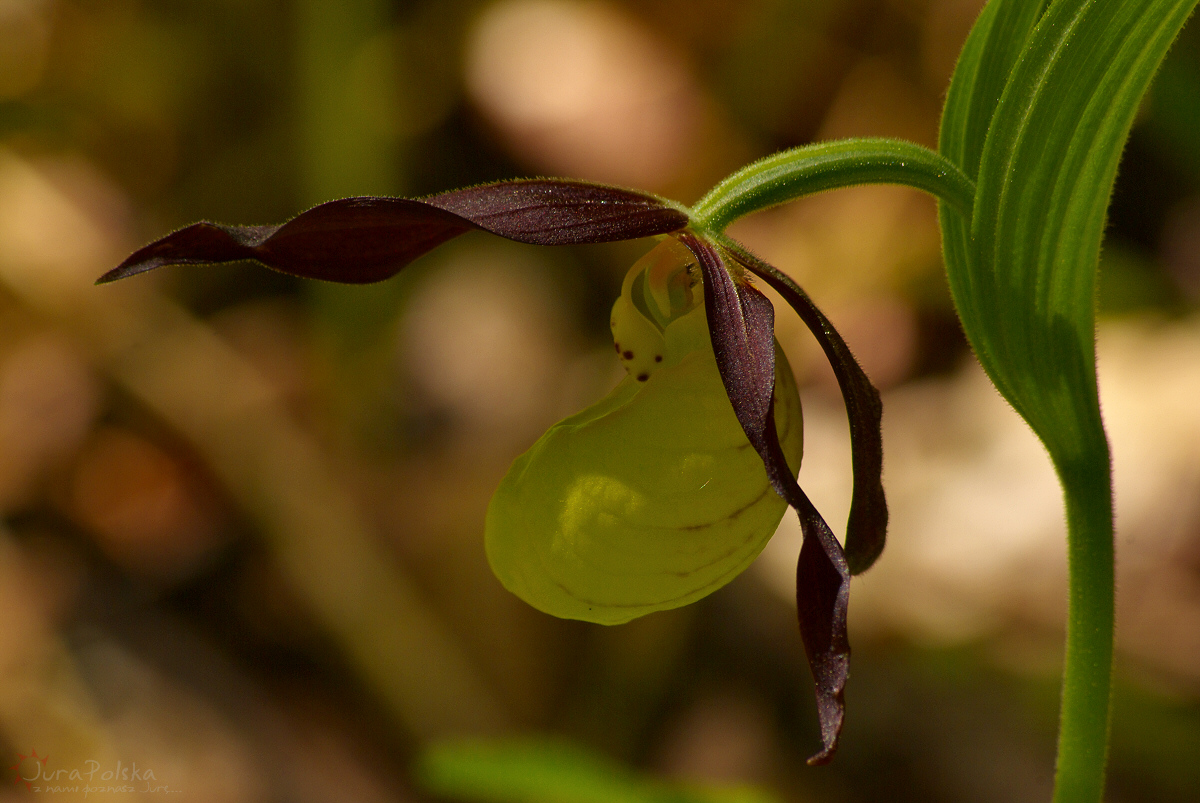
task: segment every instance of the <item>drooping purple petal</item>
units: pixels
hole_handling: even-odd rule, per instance
[[[752,445],[761,453],[765,453],[767,431],[773,422],[772,409],[774,386],[774,310],[769,299],[748,285],[739,285],[728,272],[721,254],[715,245],[687,231],[677,237],[697,257],[704,279],[706,315],[718,368],[735,413]],[[794,483],[794,476],[784,463],[782,477],[769,476],[774,487],[784,497],[783,487]],[[768,464],[769,475],[774,468]]]
[[[371,197],[349,198],[323,203],[278,226],[234,226],[203,222],[186,227],[143,247],[98,280],[101,284],[166,265],[255,260],[282,272],[304,277],[347,283],[368,283],[386,279],[420,256],[452,238],[475,228],[523,243],[557,245],[609,242],[666,233],[680,229],[689,222],[686,213],[659,198],[634,191],[575,181],[538,179],[497,183],[457,190],[419,200]]]
[[[824,749],[807,760],[810,765],[826,764],[834,757],[843,723],[845,711],[844,691],[849,675],[850,650],[847,619],[850,585],[850,571],[841,546],[824,520],[801,490],[799,504],[789,501],[797,511],[804,535],[797,566],[797,608],[803,642],[815,683],[818,715]]]
[[[870,568],[885,547],[888,512],[882,481],[882,439],[881,426],[882,406],[879,393],[867,377],[841,336],[801,288],[789,277],[734,243],[722,243],[743,266],[767,282],[792,306],[820,343],[834,370],[847,408],[851,437],[854,488],[846,533],[845,555],[852,574],[858,574]]]
[[[797,482],[780,445],[774,419],[774,373],[773,308],[769,299],[749,285],[733,280],[718,248],[707,240],[686,232],[677,236],[697,257],[704,279],[706,313],[719,372],[735,413],[749,440],[762,459],[772,486],[798,513],[804,537],[797,570],[797,608],[802,638],[815,683],[823,750],[808,760],[810,764],[825,764],[834,756],[844,717],[844,690],[849,671],[849,648],[847,624],[850,572],[840,544]]]

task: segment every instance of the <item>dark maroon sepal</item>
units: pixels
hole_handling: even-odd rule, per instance
[[[685,213],[656,197],[634,191],[574,181],[539,179],[476,186],[419,200],[369,197],[343,199],[321,204],[278,226],[233,226],[203,222],[188,226],[143,247],[97,281],[101,284],[167,265],[255,260],[271,268],[296,276],[346,283],[369,283],[389,278],[418,257],[458,235],[475,228],[524,243],[550,245],[596,243],[639,238],[678,230],[689,222]]]
[[[530,179],[470,187],[426,198],[424,202],[454,214],[481,229],[519,242],[542,245],[565,245],[622,241],[672,232],[683,228],[690,222],[685,212],[657,197],[637,191],[578,181],[554,179]]]
[[[797,511],[804,537],[797,570],[797,609],[802,638],[815,683],[823,750],[809,759],[810,764],[826,764],[835,754],[844,718],[844,689],[848,678],[850,654],[847,625],[850,572],[840,544],[798,484],[780,445],[774,417],[774,312],[770,300],[747,283],[736,281],[729,273],[718,246],[687,231],[677,236],[697,257],[704,279],[706,314],[719,373],[735,413],[750,442],[764,462],[769,481],[782,498]]]
[[[734,243],[722,243],[744,267],[764,280],[784,298],[809,328],[824,350],[837,378],[847,409],[851,438],[853,473],[853,493],[846,534],[845,555],[852,575],[869,569],[885,548],[888,511],[882,480],[883,451],[881,425],[882,405],[878,391],[869,380],[841,336],[801,288],[789,277]]]

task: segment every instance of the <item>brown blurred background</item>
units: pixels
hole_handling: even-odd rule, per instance
[[[508,595],[489,572],[481,545],[485,504],[510,461],[554,421],[600,397],[621,375],[607,336],[607,310],[644,242],[554,251],[467,235],[380,286],[349,288],[303,283],[251,265],[169,270],[98,289],[91,282],[141,243],[196,219],[269,224],[331,197],[361,194],[417,195],[519,175],[567,175],[639,187],[690,202],[729,171],[758,156],[818,139],[888,134],[935,146],[940,100],[980,0],[339,0],[0,0],[0,765],[28,768],[32,749],[53,769],[137,762],[185,801],[423,801],[408,767],[423,744],[450,735],[558,733],[657,776],[758,784],[786,801],[1008,801],[1049,799],[1065,589],[1061,502],[1045,453],[973,364],[944,287],[933,201],[905,188],[869,187],[817,196],[740,222],[732,233],[798,279],[838,324],[885,397],[886,478],[893,507],[890,546],[876,569],[856,580],[851,613],[855,658],[842,751],[830,768],[804,767],[819,738],[790,595],[799,531],[791,516],[753,569],[705,602],[612,629],[550,619]],[[1110,801],[1196,801],[1200,791],[1200,37],[1185,31],[1147,100],[1122,166],[1101,267],[1100,380],[1115,458],[1119,525],[1119,648]],[[830,372],[796,320],[781,309],[778,334],[804,387],[807,450],[801,481],[838,531],[850,497],[846,425]],[[0,801],[32,797],[7,769]]]

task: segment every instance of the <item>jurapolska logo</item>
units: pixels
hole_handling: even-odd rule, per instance
[[[36,750],[33,750],[29,756],[18,754],[18,763],[8,769],[15,771],[14,784],[19,784],[23,783],[32,792],[32,780],[39,777],[49,756],[39,757]],[[25,768],[24,763],[31,760],[37,765],[34,778],[26,778],[24,772]]]
[[[29,755],[18,754],[17,763],[8,769],[15,772],[13,784],[24,784],[28,790],[37,793],[72,792],[82,792],[86,795],[105,792],[171,793],[180,791],[160,782],[151,769],[139,768],[136,762],[127,765],[120,761],[108,768],[104,768],[99,761],[92,759],[84,761],[82,767],[70,768],[55,768],[48,765],[48,755],[41,756],[33,749]]]

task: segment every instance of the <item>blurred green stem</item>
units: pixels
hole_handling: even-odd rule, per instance
[[[287,438],[279,423],[264,422],[253,430],[272,447],[259,462],[262,474],[279,482],[275,494],[257,499],[270,531],[283,529],[278,558],[342,642],[344,650],[394,717],[420,739],[445,733],[496,729],[508,717],[461,647],[456,634],[424,603],[401,566],[375,542],[354,502],[324,476],[325,488],[316,485],[320,457],[298,438]],[[304,206],[352,195],[394,195],[400,188],[397,139],[379,119],[399,78],[386,54],[393,45],[387,34],[392,4],[384,0],[299,0],[297,7],[297,96],[300,136],[297,173]],[[378,439],[370,426],[376,403],[393,379],[388,325],[394,320],[406,283],[395,281],[367,289],[320,282],[306,284],[324,376],[322,386],[332,419],[343,435],[364,432],[363,443]],[[252,487],[260,481],[247,475],[240,482]]]
[[[298,111],[300,118],[300,186],[303,203],[311,205],[347,195],[394,194],[396,181],[395,146],[372,118],[373,106],[386,99],[369,97],[370,92],[386,91],[393,76],[385,74],[384,64],[373,61],[365,45],[385,30],[389,5],[383,0],[300,0],[297,4],[297,37]]]
[[[1097,803],[1103,798],[1110,718],[1110,703],[1115,625],[1114,528],[1111,475],[1107,444],[1101,433],[1098,454],[1058,467],[1064,489],[1068,526],[1069,600],[1065,662],[1054,798],[1054,803]]]
[[[298,123],[297,177],[301,203],[305,208],[342,196],[402,194],[400,144],[383,120],[396,96],[398,75],[388,53],[398,44],[388,36],[390,5],[386,0],[299,0],[296,6],[296,92]],[[306,283],[304,291],[309,301],[320,363],[321,394],[335,432],[355,446],[386,449],[394,435],[386,428],[394,349],[387,332],[401,307],[407,283],[397,279],[371,288],[348,287],[326,282]]]

